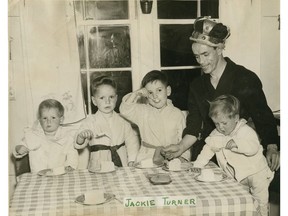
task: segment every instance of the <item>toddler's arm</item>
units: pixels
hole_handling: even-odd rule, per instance
[[[201,168],[205,166],[214,155],[215,153],[207,143],[206,143],[203,148],[201,152],[198,156],[196,160],[193,164],[194,167]]]
[[[133,165],[139,150],[140,144],[139,138],[137,134],[132,128],[130,124],[130,123],[127,122],[127,124],[125,128],[125,143],[127,151],[128,161],[128,166]]]
[[[73,143],[73,137],[71,137],[71,142],[69,142],[69,146],[66,157],[65,166],[66,167],[70,166],[69,167],[71,168],[67,168],[66,171],[70,171],[76,169],[77,169],[78,165],[78,151],[74,148]]]

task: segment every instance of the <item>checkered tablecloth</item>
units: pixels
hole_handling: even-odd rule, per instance
[[[10,204],[10,215],[43,215],[56,216],[113,215],[132,215],[151,215],[155,216],[160,215],[171,216],[177,215],[181,216],[188,215],[217,215],[221,216],[226,215],[257,215],[255,204],[251,195],[238,183],[234,180],[229,178],[219,182],[199,182],[194,179],[195,173],[186,171],[180,172],[169,172],[173,182],[167,185],[152,185],[145,175],[160,172],[166,172],[160,168],[146,169],[128,168],[118,168],[115,173],[97,174],[91,173],[86,170],[77,170],[72,173],[59,176],[49,177],[34,175],[28,173],[21,175]],[[76,197],[88,191],[102,189],[109,193],[114,193],[119,201],[126,197],[142,197],[165,196],[194,196],[198,199],[196,206],[158,207],[125,207],[118,201],[114,199],[102,205],[93,205],[89,206],[80,204],[75,202]],[[213,164],[209,164],[217,172],[221,171]]]

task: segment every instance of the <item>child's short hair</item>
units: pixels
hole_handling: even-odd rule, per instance
[[[156,81],[159,81],[167,87],[168,85],[168,78],[166,74],[164,72],[156,70],[151,70],[153,71],[148,72],[144,77],[142,80],[141,85],[141,87],[145,87],[148,83]]]
[[[111,77],[107,76],[98,76],[100,77],[96,77],[93,81],[92,79],[91,85],[91,89],[92,95],[96,95],[94,94],[96,93],[99,86],[104,85],[109,85],[114,88],[117,93],[117,85],[116,83]]]
[[[227,114],[229,118],[233,117],[238,114],[239,116],[240,108],[240,101],[235,97],[231,95],[222,95],[218,97],[211,102],[209,102],[210,106],[209,112],[209,116],[210,118],[215,117],[220,113],[221,114]]]
[[[37,118],[38,116],[38,120],[41,116],[41,111],[44,109],[48,109],[53,108],[58,109],[59,115],[61,118],[64,114],[64,108],[62,104],[58,101],[54,99],[47,99],[43,101],[39,104]]]

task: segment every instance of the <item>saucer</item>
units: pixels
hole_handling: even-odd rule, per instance
[[[195,179],[196,180],[202,182],[218,182],[223,180],[227,178],[227,175],[223,173],[219,174],[215,174],[214,176],[214,179],[207,179],[203,178],[203,176],[201,174],[196,176]]]
[[[57,168],[49,169],[45,169],[38,172],[37,174],[40,176],[55,176],[62,175],[66,174],[65,168],[63,167],[59,167]]]
[[[140,162],[136,163],[134,165],[135,168],[143,169],[156,168],[163,166],[164,165],[157,165],[153,163],[153,165],[149,167],[147,166],[142,166]]]
[[[116,167],[115,166],[114,170],[100,170],[102,169],[93,171],[89,170],[89,171],[93,173],[97,173],[101,174],[106,173],[111,173],[116,171]]]

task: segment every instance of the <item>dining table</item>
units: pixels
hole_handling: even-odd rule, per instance
[[[227,176],[219,181],[200,181],[196,178],[199,173],[194,172],[190,169],[176,172],[164,170],[163,167],[144,168],[130,167],[121,167],[112,172],[102,173],[92,173],[85,169],[73,171],[62,175],[48,176],[42,176],[31,173],[25,173],[19,176],[15,191],[9,203],[9,215],[30,216],[38,215],[57,216],[81,216],[98,215],[102,216],[111,215],[135,216],[142,215],[171,216],[177,215],[182,216],[191,215],[202,216],[217,215],[221,216],[226,215],[235,215],[256,216],[258,207],[257,201],[253,199],[252,195],[239,183],[234,179]],[[193,199],[193,204],[179,205],[176,203],[168,205],[143,205],[139,206],[130,204],[127,208],[127,197],[132,199],[150,197],[148,198],[180,197]],[[86,205],[82,203],[76,202],[76,198],[83,194],[95,190],[102,190],[113,195],[113,199],[98,205]],[[163,173],[170,175],[171,180],[169,183],[156,185],[150,182],[148,176]],[[223,171],[211,161],[205,168],[212,169],[214,173],[220,173]]]

